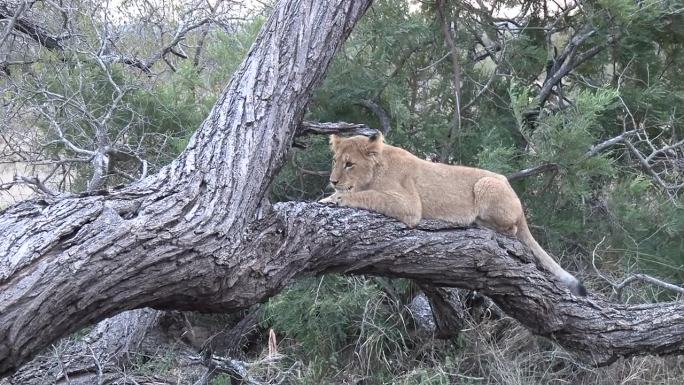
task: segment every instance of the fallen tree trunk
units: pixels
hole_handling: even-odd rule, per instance
[[[631,306],[610,304],[595,298],[577,299],[534,265],[531,255],[519,242],[482,229],[447,229],[431,223],[413,231],[393,220],[363,211],[328,207],[315,203],[289,203],[272,206],[266,200],[269,185],[284,161],[315,86],[320,82],[335,52],[369,5],[371,0],[291,1],[282,1],[269,18],[246,59],[184,152],[156,175],[122,189],[24,202],[0,212],[0,376],[10,373],[55,341],[85,326],[130,309],[143,308],[231,312],[268,299],[299,275],[338,272],[405,277],[434,285],[475,289],[492,298],[503,310],[537,333],[554,339],[566,347],[591,358],[597,364],[609,363],[618,356],[682,353],[684,336],[684,302]]]
[[[479,228],[451,229],[429,222],[421,224],[418,229],[409,229],[400,223],[377,214],[358,210],[327,207],[317,203],[278,203],[270,215],[252,223],[240,241],[204,257],[198,255],[192,260],[182,258],[159,261],[153,252],[128,265],[116,259],[98,261],[89,269],[80,271],[78,281],[97,282],[97,295],[92,290],[81,296],[81,306],[66,307],[59,317],[39,312],[22,313],[28,323],[11,325],[22,330],[41,328],[43,335],[57,337],[65,335],[65,326],[80,325],[79,308],[88,308],[92,318],[103,318],[117,312],[105,304],[117,303],[117,309],[131,309],[140,305],[132,298],[147,298],[147,304],[160,309],[182,309],[229,312],[241,309],[266,299],[283,289],[293,279],[301,275],[331,273],[374,274],[392,277],[403,277],[440,286],[458,287],[476,290],[489,297],[503,310],[536,333],[553,339],[563,346],[580,354],[596,364],[607,364],[621,356],[644,354],[674,354],[684,352],[684,302],[637,305],[616,305],[594,297],[578,298],[570,295],[561,283],[537,267],[529,251],[516,240]],[[45,300],[39,296],[24,295],[23,300],[32,310]],[[23,356],[5,355],[3,363],[19,363]],[[72,288],[52,288],[52,296],[59,298]],[[63,264],[79,263],[75,255],[72,260],[61,260]],[[116,266],[115,272],[104,275],[100,271],[111,271]],[[32,292],[42,292],[34,286]],[[19,331],[16,336],[27,337]],[[45,259],[39,264],[50,264]]]

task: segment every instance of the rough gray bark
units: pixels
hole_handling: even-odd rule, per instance
[[[158,173],[123,189],[80,196],[25,202],[5,210],[0,216],[0,325],[0,374],[11,371],[56,339],[121,311],[134,308],[227,310],[241,307],[251,300],[271,294],[252,280],[262,262],[237,252],[251,243],[242,236],[247,224],[264,214],[269,207],[265,199],[272,179],[281,167],[314,88],[321,80],[334,54],[370,4],[370,0],[323,1],[281,1],[262,29],[247,57],[219,98],[210,115],[192,138],[186,150],[173,162]]]
[[[615,305],[594,297],[578,298],[572,296],[549,275],[537,268],[531,255],[519,242],[485,229],[449,229],[433,223],[424,223],[417,229],[407,229],[403,224],[380,215],[358,210],[327,207],[317,203],[286,203],[275,205],[271,214],[251,224],[235,247],[227,247],[216,253],[190,261],[183,259],[159,263],[156,255],[141,256],[137,263],[120,266],[117,274],[103,276],[97,269],[81,272],[91,282],[98,278],[105,288],[95,294],[91,289],[82,294],[84,305],[96,317],[112,314],[107,304],[123,300],[122,306],[135,306],[127,299],[147,296],[157,307],[229,312],[247,307],[276,293],[298,275],[337,272],[404,277],[441,286],[460,287],[475,290],[493,299],[502,310],[538,334],[546,336],[598,364],[608,363],[620,356],[681,353],[684,349],[684,302],[637,305]],[[64,326],[51,321],[58,317],[39,312],[26,314],[35,318],[24,327],[40,324],[48,336],[64,335]],[[65,322],[78,323],[76,307],[68,307]],[[196,277],[177,291],[167,288],[187,277]],[[156,269],[140,274],[141,266],[155,265]],[[111,261],[99,261],[100,270],[111,265]],[[130,278],[137,283],[133,288],[125,284]],[[33,296],[30,302],[43,302]]]
[[[114,383],[121,378],[122,367],[119,363],[129,362],[129,353],[154,354],[158,348],[166,343],[166,336],[159,335],[157,328],[162,312],[150,309],[138,309],[119,314],[100,323],[81,339],[59,348],[55,348],[53,352],[37,357],[19,370],[0,384],[21,385],[63,384],[74,385],[106,384]]]
[[[569,295],[564,286],[537,268],[529,251],[516,240],[482,229],[447,229],[425,222],[415,230],[408,229],[398,222],[388,220],[377,214],[363,214],[357,210],[332,208],[319,210],[316,204],[288,203],[275,206],[278,213],[294,211],[310,218],[313,229],[309,230],[321,240],[305,243],[314,255],[320,256],[311,260],[309,270],[317,273],[334,271],[339,272],[373,274],[408,278],[438,286],[459,287],[476,291],[490,298],[507,314],[517,319],[536,334],[549,337],[568,349],[577,352],[595,364],[607,364],[620,357],[644,354],[681,354],[684,350],[684,302],[635,305],[613,304],[596,297],[580,298]],[[305,228],[305,222],[293,221],[287,214],[290,227]],[[321,244],[331,244],[330,249],[318,250],[314,246]]]
[[[419,285],[428,300],[430,305],[435,326],[435,333],[436,337],[445,339],[457,337],[464,325],[465,318],[467,317],[467,309],[464,307],[465,303],[456,290],[433,286],[428,284]]]
[[[575,298],[534,264],[530,253],[518,242],[482,229],[451,230],[429,223],[418,229],[407,229],[403,224],[379,215],[358,210],[327,207],[316,203],[288,203],[272,206],[265,200],[270,182],[282,165],[314,87],[321,81],[333,55],[369,5],[370,0],[292,1],[281,1],[266,24],[247,57],[184,152],[161,172],[123,189],[23,202],[0,213],[0,342],[0,375],[9,374],[58,338],[125,310],[143,308],[228,312],[242,309],[271,297],[298,275],[337,272],[405,277],[436,285],[475,289],[493,299],[503,310],[538,334],[545,335],[601,364],[620,356],[681,353],[684,349],[684,302],[628,306],[611,304],[596,298]]]

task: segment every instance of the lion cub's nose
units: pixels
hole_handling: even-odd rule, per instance
[[[330,180],[330,183],[334,186],[339,182],[336,180]]]

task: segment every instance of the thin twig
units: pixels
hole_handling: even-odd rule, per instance
[[[627,285],[635,281],[642,281],[650,283],[654,285],[662,287],[679,293],[684,294],[684,287],[665,282],[661,280],[645,274],[638,273],[627,277],[621,282],[614,286],[618,293],[620,295],[623,288]]]
[[[624,288],[633,282],[637,281],[641,281],[645,282],[670,290],[683,294],[684,294],[684,287],[672,284],[646,274],[639,273],[633,274],[625,278],[620,282],[615,282],[603,275],[597,267],[595,262],[596,260],[597,252],[596,252],[600,245],[604,242],[606,237],[604,236],[601,241],[597,244],[592,252],[592,266],[596,274],[611,285],[618,295],[620,297]]]
[[[524,169],[520,171],[510,174],[506,176],[509,181],[519,180],[527,177],[537,175],[542,173],[551,171],[552,172],[557,173],[560,168],[559,164],[553,163],[547,163],[535,167]]]
[[[34,191],[43,193],[49,196],[56,196],[59,194],[52,190],[45,185],[38,177],[34,176],[29,177],[25,176],[15,175],[13,181],[8,183],[0,184],[0,190],[7,190],[16,185],[21,184],[25,184],[30,186]]]

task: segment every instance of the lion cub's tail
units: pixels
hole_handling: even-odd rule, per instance
[[[564,283],[568,286],[572,293],[579,296],[586,296],[587,292],[586,289],[578,279],[566,271],[539,245],[530,232],[524,216],[518,225],[518,230],[516,235],[523,243],[529,247],[540,262],[542,266],[559,278]]]

